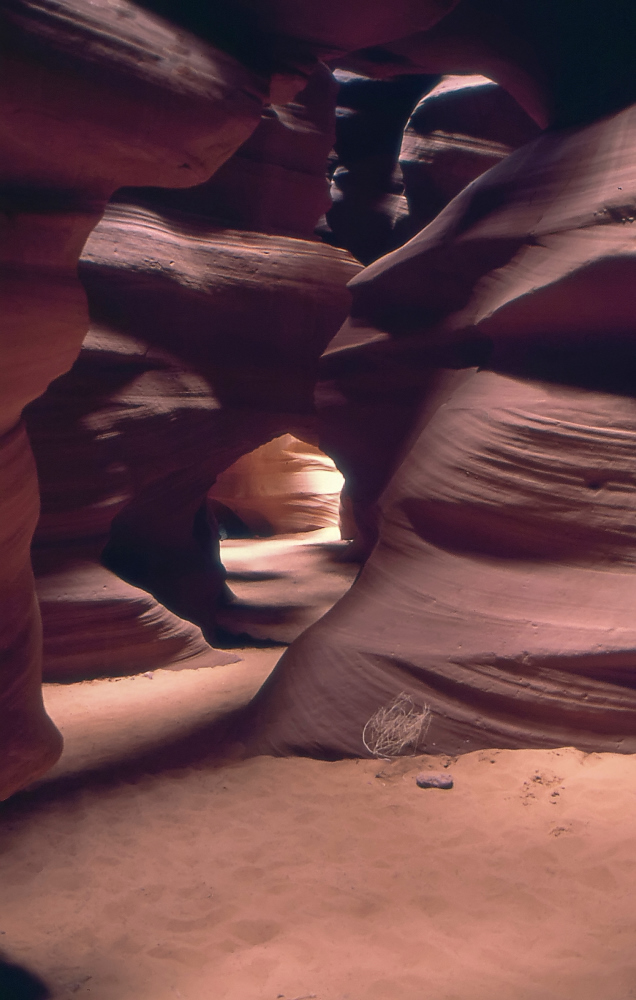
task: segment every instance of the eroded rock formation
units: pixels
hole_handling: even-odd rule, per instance
[[[124,1],[93,6],[77,3],[53,4],[15,0],[2,4],[2,98],[3,283],[1,456],[3,476],[0,593],[3,607],[0,636],[3,660],[0,711],[4,750],[0,781],[1,798],[51,764],[60,751],[60,737],[43,712],[40,689],[41,636],[28,550],[38,514],[38,491],[35,470],[20,414],[23,406],[43,392],[49,382],[72,364],[87,330],[85,297],[75,273],[82,246],[115,188],[125,184],[189,185],[210,175],[255,128],[268,93],[268,82],[209,44]]]
[[[398,231],[402,243],[414,235],[427,224],[468,184],[513,151],[539,135],[541,130],[504,88],[483,76],[447,76],[421,99],[413,111],[405,127],[399,154],[399,164],[403,180],[407,211]]]
[[[436,0],[427,2],[255,0],[206,6],[163,0],[88,5],[77,0],[6,0],[2,5],[2,175],[5,266],[1,427],[0,592],[2,798],[44,770],[60,751],[59,737],[43,712],[40,690],[40,633],[28,549],[39,506],[35,469],[20,414],[76,358],[89,321],[75,269],[82,247],[113,191],[122,187],[182,188],[204,183],[254,131],[269,99],[275,108],[235,169],[221,177],[217,206],[208,213],[147,190],[137,206],[126,193],[96,233],[84,269],[94,317],[92,336],[66,399],[70,445],[89,470],[76,506],[57,487],[59,472],[50,467],[43,527],[37,545],[43,592],[50,600],[58,569],[76,584],[86,568],[96,572],[98,549],[114,516],[107,563],[154,592],[159,602],[139,605],[139,591],[114,591],[105,621],[145,623],[139,663],[152,645],[163,604],[202,622],[221,583],[201,509],[212,477],[199,471],[188,445],[214,427],[214,475],[245,451],[309,418],[316,357],[329,332],[349,258],[306,237],[321,196],[320,171],[306,168],[319,128],[295,161],[262,155],[289,103],[322,58],[370,75],[480,73],[504,86],[546,134],[517,150],[455,198],[420,235],[355,278],[353,312],[323,360],[319,391],[325,448],[351,478],[350,497],[368,550],[375,539],[374,501],[384,486],[379,542],[351,593],[293,645],[251,713],[252,746],[274,752],[362,753],[361,732],[371,712],[403,690],[432,707],[429,749],[460,751],[478,746],[547,746],[565,742],[592,749],[634,750],[633,630],[631,623],[633,504],[633,267],[635,84],[632,63],[636,18],[631,2]],[[201,632],[168,615],[160,624],[179,659],[208,654]],[[294,310],[272,290],[285,266],[300,325],[312,331],[303,345],[290,335]],[[297,167],[305,212],[284,214],[279,190]],[[240,195],[256,176],[268,178],[273,201]],[[149,448],[155,426],[181,453],[157,456]],[[104,355],[113,382],[87,406],[80,387],[102,385]],[[98,572],[88,587],[109,591],[111,580]],[[265,235],[248,231],[257,205]],[[256,301],[258,331],[242,323]],[[316,277],[334,265],[337,282]],[[70,538],[74,552],[55,562]],[[248,275],[268,280],[271,296]],[[44,402],[39,432],[46,439]]]
[[[372,346],[372,341],[387,336],[377,331],[357,330],[348,322],[326,352],[322,366],[322,379],[315,396],[321,415],[321,438],[324,447],[336,458],[347,477],[347,492],[358,523],[358,550],[368,554],[377,538],[377,500],[401,459],[404,441],[420,403],[422,391],[427,391],[434,374],[429,363],[422,366],[415,357],[401,367],[398,379],[387,366],[388,355],[397,348]],[[391,231],[390,241],[398,245],[432,219],[459,191],[516,148],[540,134],[540,129],[507,92],[489,79],[480,76],[446,77],[417,104],[404,130],[399,157],[406,194],[398,196],[404,203],[400,221]],[[364,202],[356,218],[362,235],[367,231],[363,221],[369,214],[369,204]],[[466,345],[454,363],[470,364],[474,349]],[[364,341],[366,348],[350,355],[348,346]]]
[[[632,107],[584,127],[551,131],[515,152],[468,187],[417,238],[354,278],[351,334],[369,343],[339,351],[340,368],[412,387],[414,369],[427,386],[400,446],[404,457],[383,496],[380,541],[349,594],[289,649],[258,706],[259,747],[283,751],[362,754],[362,727],[375,710],[403,691],[434,712],[426,747],[451,753],[487,746],[519,747],[573,744],[591,750],[633,751],[635,711],[633,602],[636,594],[633,564],[636,488],[632,465],[634,441],[634,209],[636,179],[631,152],[636,133],[636,108]],[[471,352],[481,369],[468,367]]]
[[[302,441],[290,434],[285,434],[243,456],[218,477],[208,496],[212,502],[218,501],[232,510],[254,536],[265,536],[304,532],[327,527],[338,527],[340,522],[340,497],[344,480],[334,463],[316,447]]]
[[[319,67],[297,102],[265,116],[251,139],[213,180],[185,192],[147,189],[137,194],[143,204],[131,203],[135,191],[120,192],[85,247],[79,272],[88,295],[92,326],[75,366],[27,410],[27,424],[37,460],[42,496],[42,514],[33,547],[44,628],[44,676],[76,677],[136,671],[196,659],[196,664],[228,663],[228,653],[210,649],[196,626],[214,644],[216,612],[226,593],[214,522],[206,518],[206,494],[221,471],[272,437],[291,431],[314,440],[312,393],[319,355],[346,314],[350,298],[344,286],[359,268],[347,253],[308,238],[326,201],[324,164],[333,139],[334,84],[328,71]],[[238,229],[213,216],[222,209]],[[288,190],[285,211],[280,210],[283,190]],[[71,655],[63,655],[66,634]]]
[[[379,80],[337,69],[334,74],[339,83],[333,175],[331,185],[332,206],[327,213],[321,236],[328,242],[348,249],[362,262],[367,264],[404,242],[406,234],[402,237],[403,221],[409,210],[398,160],[405,125],[420,96],[430,89],[436,78],[420,74],[410,75],[387,80]]]

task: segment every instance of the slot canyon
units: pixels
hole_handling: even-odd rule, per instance
[[[636,73],[636,8],[627,0],[0,0],[1,101],[0,490],[0,1000],[614,1000],[636,996],[633,823],[636,770]]]

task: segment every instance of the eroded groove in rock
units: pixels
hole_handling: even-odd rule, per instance
[[[399,462],[408,435],[414,426],[422,391],[431,391],[437,380],[434,351],[412,342],[380,343],[385,334],[350,322],[342,328],[323,359],[316,400],[319,409],[321,441],[347,475],[347,493],[358,523],[358,548],[367,555],[377,537],[377,500]],[[541,131],[504,88],[482,76],[447,76],[419,101],[405,127],[400,148],[388,161],[389,174],[399,159],[405,190],[400,218],[395,217],[386,249],[405,242],[436,214],[470,182]],[[364,241],[367,221],[373,223],[377,191],[366,199],[364,182],[358,192],[354,173],[350,192],[328,214],[332,221],[339,210],[353,214],[357,234]],[[475,336],[453,354],[445,347],[440,354],[440,361],[462,367],[482,361],[490,349],[487,338]],[[394,85],[396,81],[367,80],[353,74],[352,86],[366,92],[367,85]],[[450,274],[461,266],[458,259],[448,265]],[[400,304],[392,304],[391,313],[397,320]],[[403,352],[406,363],[399,365],[395,356]],[[367,160],[362,161],[363,179]],[[354,149],[347,154],[355,161]]]
[[[538,136],[540,129],[508,92],[488,78],[480,76],[448,76],[419,101],[406,125],[399,154],[399,160],[408,206],[408,217],[399,227],[400,243],[413,236],[428,223],[468,184],[513,151]]]

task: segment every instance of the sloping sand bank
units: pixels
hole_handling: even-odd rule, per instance
[[[394,762],[256,758],[222,763],[200,751],[206,733],[212,743],[215,720],[251,695],[271,668],[279,651],[260,650],[255,661],[225,667],[47,689],[48,707],[67,735],[67,752],[50,779],[0,809],[0,948],[6,961],[19,963],[42,978],[58,1000],[419,1000],[626,1000],[636,996],[636,757],[579,753],[575,750],[474,752],[459,759],[420,757]],[[418,789],[414,775],[427,768],[453,774],[453,790]]]

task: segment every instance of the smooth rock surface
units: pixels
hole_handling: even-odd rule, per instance
[[[49,580],[42,594],[45,626],[54,630],[58,647],[66,628],[72,647],[74,603],[55,598],[51,576],[57,559],[61,571],[78,544],[90,542],[94,561],[108,543],[105,559],[110,570],[150,592],[172,612],[200,626],[212,642],[224,578],[215,537],[205,523],[205,498],[217,475],[244,454],[288,430],[312,437],[312,390],[318,356],[346,313],[349,297],[344,284],[359,268],[347,253],[316,242],[226,229],[187,214],[162,215],[144,208],[121,204],[111,206],[84,250],[81,273],[91,301],[92,326],[76,365],[27,411],[27,423],[37,458],[43,508],[34,544],[38,559],[46,563]],[[101,605],[95,603],[92,659],[112,640],[101,621]],[[156,642],[156,666],[166,665],[166,654]],[[172,634],[169,615],[162,635]],[[86,639],[91,630],[85,617]]]
[[[315,446],[302,441],[290,434],[285,434],[243,456],[220,474],[208,495],[209,500],[221,502],[236,514],[254,536],[267,536],[303,532],[324,528],[338,528],[340,521],[340,496],[344,481],[333,461]]]

